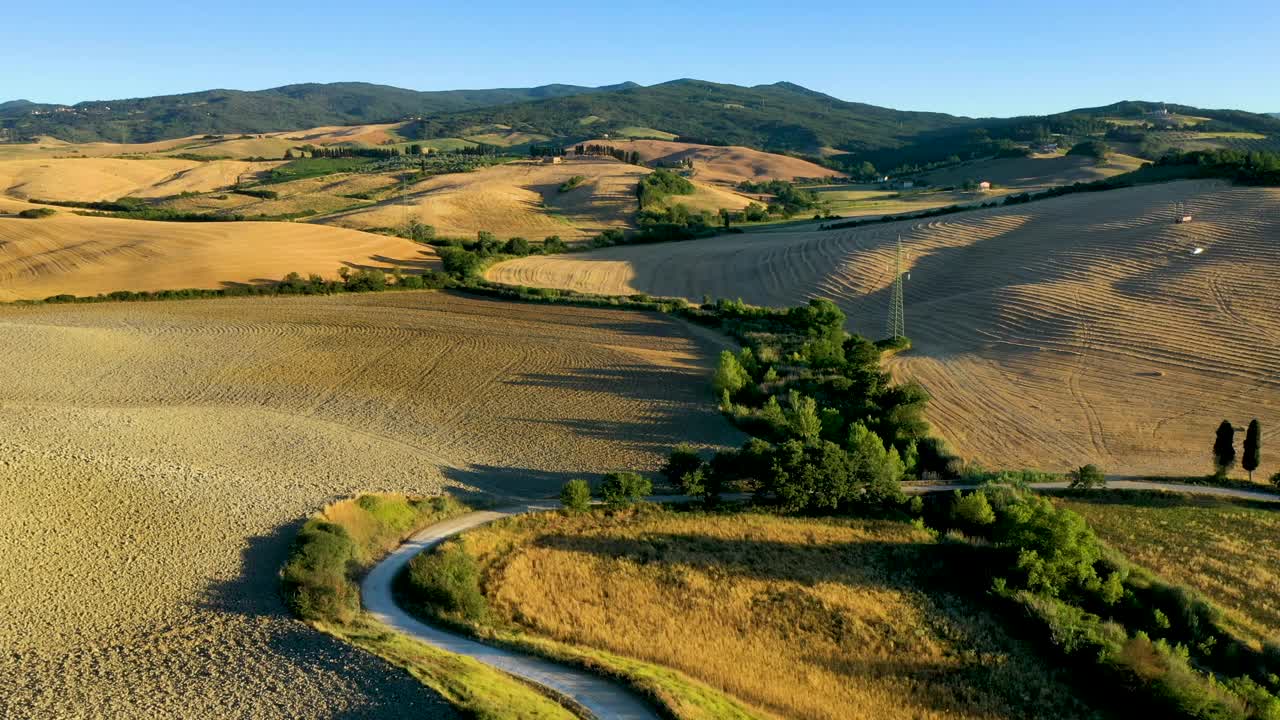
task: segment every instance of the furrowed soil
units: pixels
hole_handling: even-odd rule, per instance
[[[719,347],[699,331],[656,315],[493,302],[425,291],[313,297],[0,307],[0,502],[0,541],[9,552],[0,569],[0,717],[379,717],[449,717],[452,712],[405,674],[289,619],[277,596],[277,575],[298,522],[331,500],[367,490],[432,494],[451,487],[508,496],[545,496],[572,474],[657,466],[668,447],[686,438],[703,445],[736,444],[741,438],[707,402],[708,359]]]
[[[499,622],[517,624],[532,633],[669,667],[726,692],[756,710],[759,716],[804,719],[1083,718],[1095,715],[1075,699],[1064,675],[1012,637],[996,614],[930,580],[932,568],[943,561],[930,533],[902,522],[781,518],[749,514],[703,515],[652,510],[638,513],[567,516],[550,513],[497,523],[465,534],[464,546],[484,567],[483,586]]]
[[[164,222],[81,216],[63,212],[40,219],[0,218],[0,300],[41,299],[59,294],[92,295],[122,290],[138,291],[189,288],[216,289],[232,285],[276,282],[289,272],[314,273],[333,278],[340,266],[413,272],[438,267],[438,258],[430,248],[400,238],[308,224],[271,222]]]
[[[928,417],[960,454],[992,467],[1026,466],[1060,471],[1092,461],[1114,475],[1201,475],[1209,470],[1208,444],[1223,417],[1241,426],[1257,416],[1270,442],[1280,430],[1280,286],[1270,280],[1280,269],[1280,191],[1197,180],[1070,196],[1021,205],[837,231],[745,234],[691,242],[612,248],[586,254],[519,259],[494,266],[487,277],[498,282],[600,293],[742,298],[756,304],[787,306],[815,297],[830,297],[848,314],[850,330],[881,338],[891,300],[895,240],[900,235],[904,246],[906,332],[915,347],[888,362],[897,377],[917,379],[933,394]],[[1194,215],[1192,224],[1174,224],[1173,205],[1183,201]]]

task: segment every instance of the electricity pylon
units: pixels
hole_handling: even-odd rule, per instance
[[[904,283],[903,252],[900,234],[897,240],[894,267],[894,277],[891,292],[891,300],[886,329],[888,337],[895,340],[905,337],[904,308]]]

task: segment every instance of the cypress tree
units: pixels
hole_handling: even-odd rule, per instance
[[[1261,447],[1260,424],[1256,418],[1249,423],[1244,441],[1241,463],[1242,468],[1248,472],[1250,481],[1252,481],[1253,473],[1261,463]]]
[[[1235,463],[1235,456],[1234,439],[1235,429],[1229,421],[1223,420],[1217,430],[1213,450],[1213,455],[1216,474],[1219,477],[1225,477],[1227,472]]]

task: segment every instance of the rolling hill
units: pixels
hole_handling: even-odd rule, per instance
[[[1057,470],[1092,462],[1116,474],[1193,475],[1207,473],[1213,430],[1224,417],[1240,425],[1257,416],[1268,429],[1280,422],[1280,389],[1274,370],[1280,358],[1280,293],[1266,279],[1280,261],[1274,238],[1280,226],[1278,189],[1226,185],[1216,181],[1186,181],[1060,198],[933,219],[888,223],[835,232],[757,233],[666,245],[619,247],[583,254],[525,258],[496,265],[487,277],[504,283],[625,295],[639,293],[700,298],[705,294],[782,307],[816,296],[833,298],[848,315],[850,328],[876,338],[882,334],[889,301],[894,241],[900,236],[909,255],[910,280],[906,285],[907,331],[915,347],[889,361],[896,375],[918,379],[931,392],[930,419],[962,455],[990,466],[1022,465]],[[1196,217],[1190,225],[1171,222],[1175,202],[1185,202]]]
[[[631,88],[632,82],[597,88],[558,84],[529,88],[433,91],[426,92],[359,82],[320,84],[298,84],[258,91],[218,90],[143,98],[80,102],[72,106],[34,103],[20,99],[0,104],[0,127],[19,137],[53,136],[66,141],[83,142],[106,140],[144,142],[203,134],[272,132],[314,126],[394,121],[414,116],[550,98]]]
[[[410,272],[436,266],[436,255],[428,248],[399,238],[311,224],[260,222],[226,223],[170,223],[83,216],[63,212],[40,220],[0,217],[0,302],[43,298],[59,294],[92,295],[124,290],[138,291],[189,288],[218,289],[232,284],[277,281],[289,272],[314,273],[333,278],[339,266],[355,268],[403,269]]]

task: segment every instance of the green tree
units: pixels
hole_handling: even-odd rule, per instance
[[[1213,447],[1213,458],[1216,477],[1225,477],[1230,468],[1234,466],[1236,453],[1234,446],[1235,429],[1228,420],[1223,420],[1217,430]]]
[[[435,238],[436,231],[434,227],[424,223],[417,218],[413,218],[408,221],[406,228],[406,234],[408,238],[416,242],[425,243]]]
[[[689,475],[702,469],[704,463],[692,446],[685,444],[680,444],[673,449],[669,456],[667,461],[659,471],[671,483],[684,489],[684,478]]]
[[[606,475],[600,487],[601,498],[609,509],[620,509],[634,504],[646,496],[652,493],[652,484],[650,480],[634,472],[615,472]]]
[[[973,530],[979,530],[994,523],[996,519],[996,515],[985,494],[981,492],[973,492],[966,496],[956,489],[953,496],[951,515],[954,522],[964,529]]]
[[[731,212],[725,208],[720,208],[718,213],[722,221],[723,227],[726,229],[730,228],[731,222]]]
[[[563,485],[559,495],[560,501],[566,510],[572,512],[582,512],[588,510],[591,496],[591,489],[586,480],[574,478],[568,481]]]
[[[530,252],[530,246],[529,241],[521,237],[514,237],[509,239],[504,247],[504,253],[519,256],[527,256]]]
[[[713,379],[713,384],[717,392],[727,392],[731,395],[736,394],[749,382],[750,378],[736,356],[730,350],[723,350],[720,355],[719,363]]]
[[[1091,464],[1087,464],[1071,471],[1068,474],[1070,481],[1068,486],[1072,489],[1089,489],[1093,488],[1104,487],[1106,482],[1104,473],[1095,465]]]
[[[806,397],[795,390],[791,390],[788,397],[789,410],[787,414],[787,424],[794,435],[807,441],[817,440],[822,430],[822,422],[818,413],[816,401],[812,398]]]
[[[1248,425],[1244,442],[1241,463],[1242,468],[1248,472],[1250,481],[1253,479],[1253,473],[1261,463],[1261,433],[1259,421],[1255,418]]]

